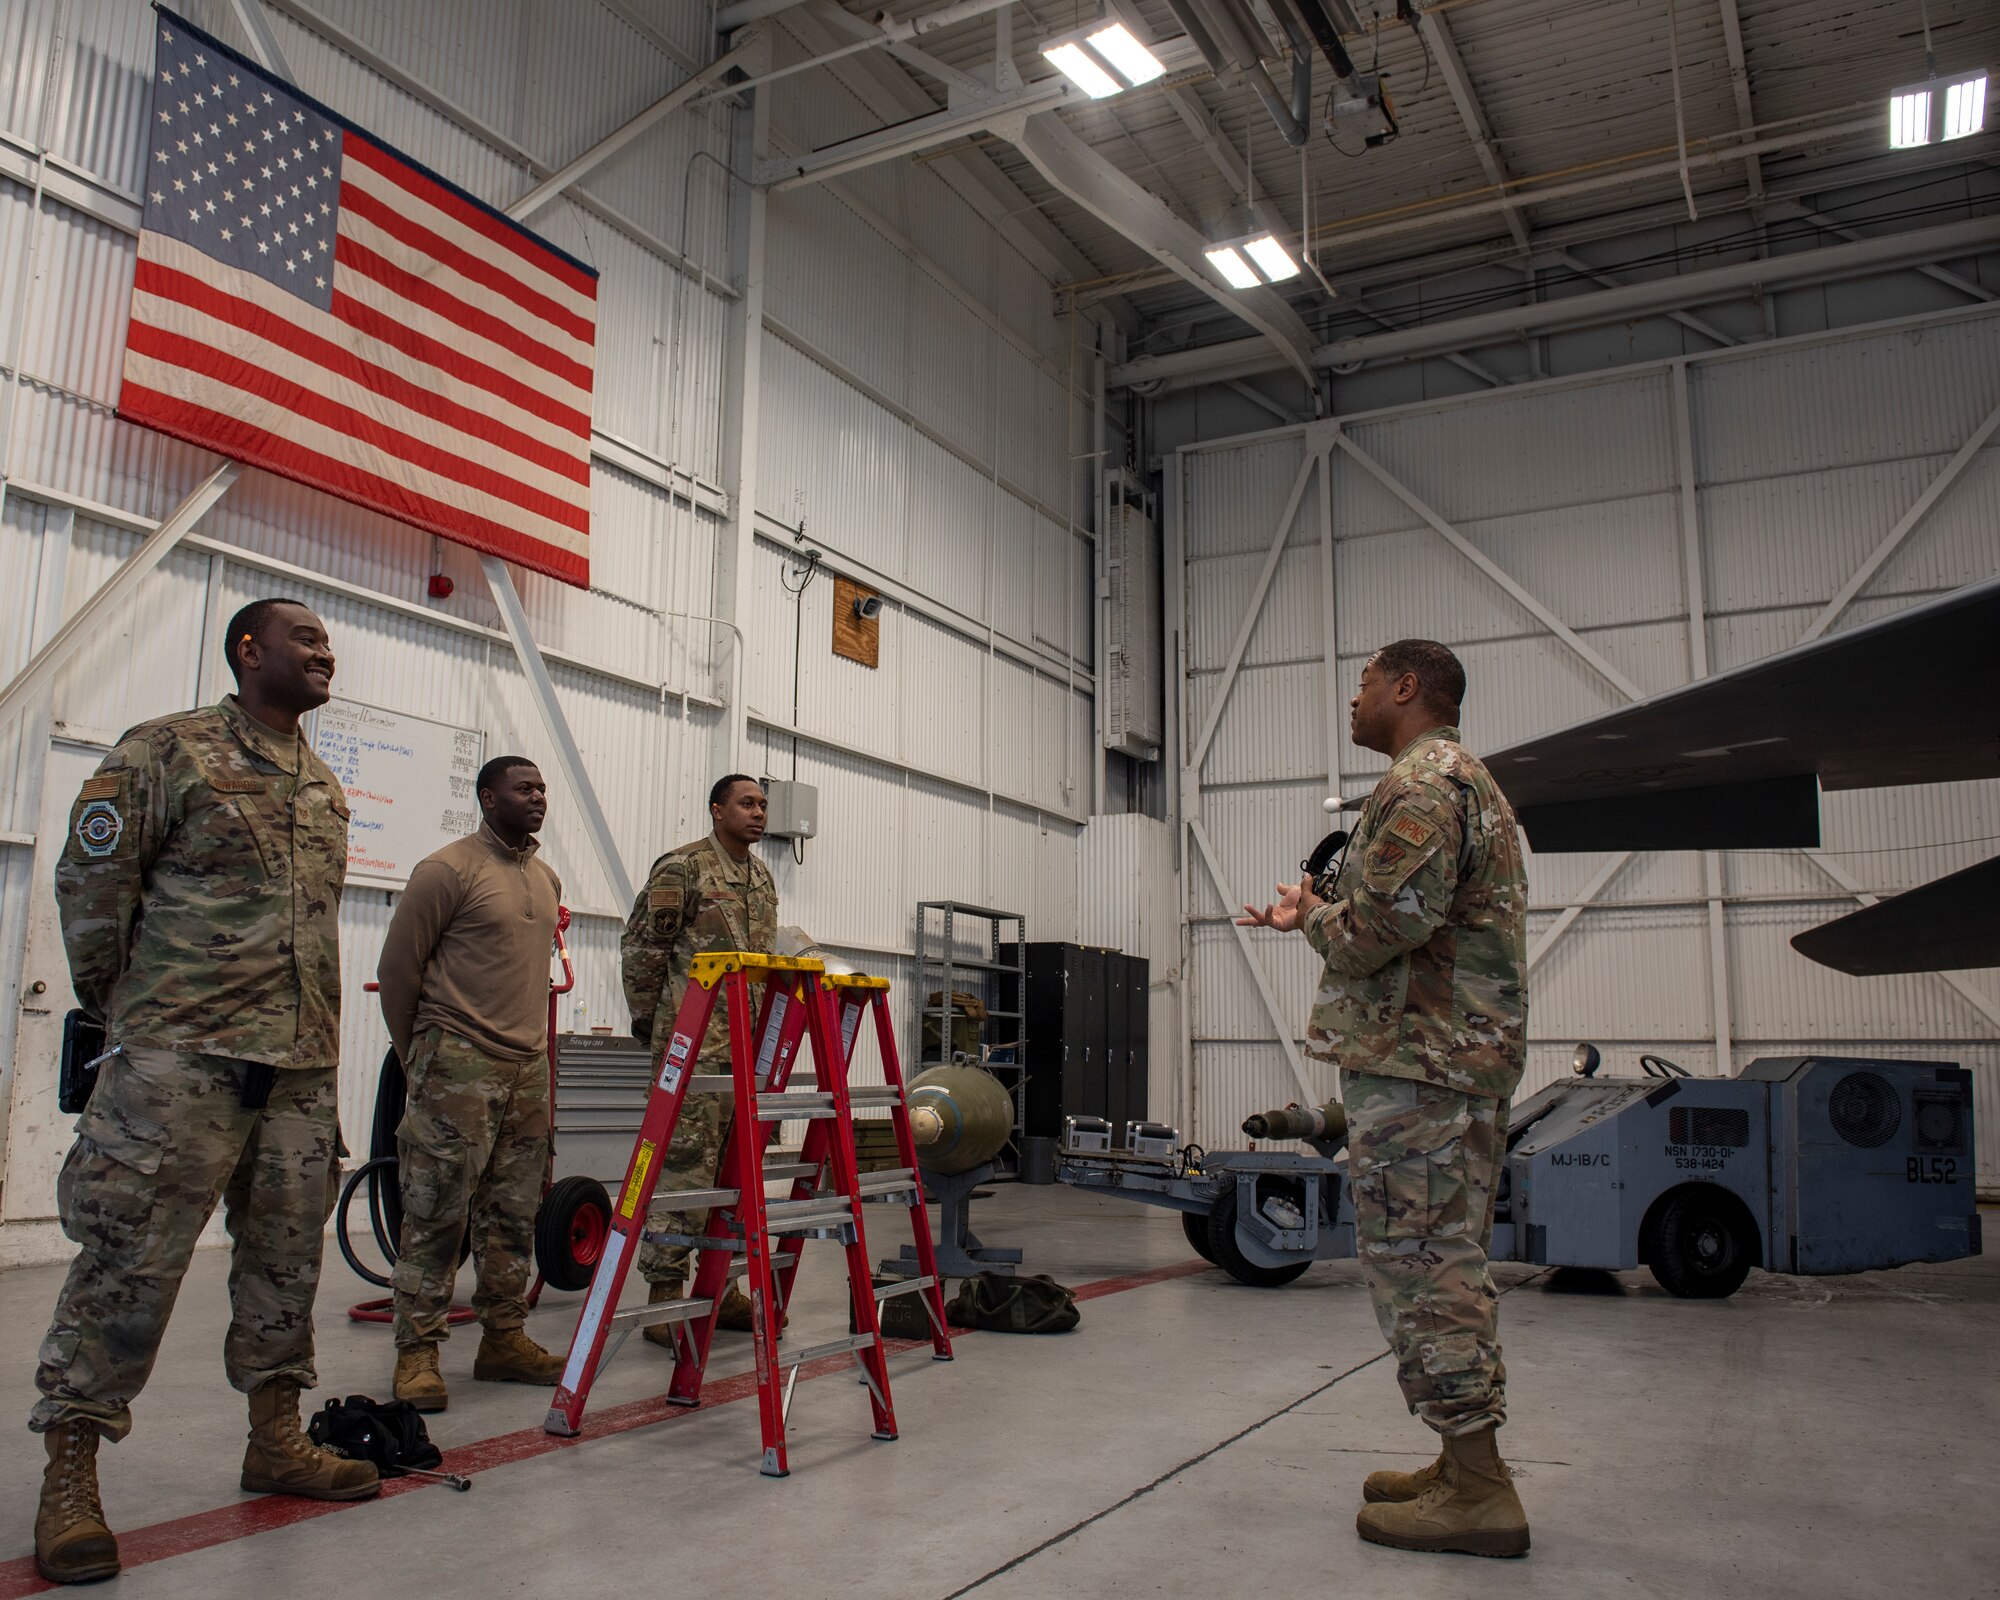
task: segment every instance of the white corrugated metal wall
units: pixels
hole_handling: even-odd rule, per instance
[[[1692,672],[1677,417],[1684,387],[1709,669],[1719,671],[1791,645],[2000,400],[2000,316],[1980,310],[1342,419],[1345,435],[1646,694],[1686,681]],[[1431,636],[1453,645],[1468,668],[1467,732],[1475,748],[1492,750],[1623,702],[1619,689],[1449,545],[1320,425],[1182,449],[1170,484],[1185,572],[1183,750],[1200,738],[1301,462],[1330,449],[1332,502],[1323,518],[1321,468],[1311,473],[1198,775],[1196,822],[1218,857],[1227,903],[1194,857],[1187,868],[1193,1137],[1224,1141],[1245,1112],[1297,1091],[1224,907],[1264,898],[1327,824],[1319,806],[1331,776],[1348,795],[1366,791],[1385,763],[1346,740],[1345,701],[1370,650],[1398,636]],[[1563,1071],[1575,1040],[1591,1037],[1616,1058],[1656,1048],[1700,1072],[1716,1071],[1718,1027],[1735,1062],[1801,1050],[1949,1057],[1976,1069],[1982,1185],[2000,1184],[2000,987],[1992,972],[1859,980],[1814,965],[1790,950],[1788,937],[1855,906],[1849,887],[1890,894],[1989,856],[2000,833],[2000,785],[1991,782],[1827,795],[1822,852],[1725,852],[1713,891],[1695,854],[1637,854],[1547,949],[1531,977],[1529,1088]],[[2000,446],[1987,445],[1834,624],[1860,622],[2000,571]],[[1303,941],[1253,930],[1249,941],[1289,1030],[1303,1031],[1317,970]],[[1532,939],[1541,939],[1607,858],[1541,855],[1531,859]],[[1725,930],[1720,985],[1711,962],[1711,917]]]
[[[1090,767],[1089,539],[1076,528],[1078,390],[1049,285],[961,199],[913,167],[771,203],[757,542],[745,629],[752,770],[792,773],[822,786],[821,832],[801,867],[772,845],[785,916],[902,981],[915,900],[950,895],[1020,907],[1038,938],[1075,936],[1076,850]],[[537,229],[601,270],[590,591],[518,574],[525,604],[629,873],[706,826],[704,800],[728,686],[710,654],[716,554],[727,324],[727,194],[717,162],[730,159],[730,109],[715,102],[676,114],[535,218]],[[120,729],[226,689],[211,634],[249,596],[294,593],[322,612],[336,636],[341,696],[485,730],[489,751],[547,743],[470,553],[295,487],[254,474],[241,483],[56,681],[48,736],[32,714],[0,733],[11,766],[0,865],[1,1218],[46,1219],[68,1124],[54,1110],[52,1032],[70,1001],[36,837],[59,836],[75,784]],[[9,475],[0,527],[0,677],[9,676],[209,469],[210,458],[113,419],[136,224],[153,14],[144,6],[49,0],[0,12],[0,461]],[[272,28],[302,87],[481,197],[502,206],[680,82],[706,44],[708,8],[688,0],[532,1],[505,10],[267,0]],[[623,1025],[612,894],[554,773],[547,856],[565,878],[581,981],[561,1020]],[[778,580],[799,525],[832,568],[884,591],[882,666],[872,672],[830,657],[830,580],[806,590],[797,714],[791,696],[796,603]],[[344,1123],[363,1130],[385,1037],[359,986],[372,972],[392,897],[357,887],[344,904]],[[840,91],[788,79],[773,120],[829,137]],[[224,38],[239,38],[228,5],[186,7]],[[450,601],[423,598],[432,570],[457,580]]]

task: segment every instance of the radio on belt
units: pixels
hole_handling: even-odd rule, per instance
[[[766,837],[809,840],[816,836],[816,823],[819,812],[817,786],[799,781],[767,778],[763,784],[767,799]]]

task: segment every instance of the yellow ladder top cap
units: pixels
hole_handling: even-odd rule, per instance
[[[824,963],[816,958],[781,957],[755,952],[731,951],[714,951],[697,954],[690,963],[690,979],[705,988],[712,988],[728,972],[767,973],[787,972],[819,974],[824,973]]]

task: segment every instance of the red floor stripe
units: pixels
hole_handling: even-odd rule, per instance
[[[658,1395],[587,1414],[582,1435],[560,1439],[535,1426],[451,1449],[444,1464],[452,1472],[471,1475],[655,1424],[670,1423],[754,1396],[758,1390],[753,1369],[704,1384],[702,1404],[694,1408],[673,1407]],[[281,1496],[261,1497],[118,1534],[123,1569],[127,1570],[374,1502],[326,1503]],[[1208,1263],[1196,1260],[1083,1284],[1074,1292],[1080,1302],[1210,1270]],[[59,1587],[39,1577],[32,1555],[0,1564],[0,1600],[42,1593]],[[806,1365],[800,1375],[801,1383],[852,1369],[850,1359],[835,1355]],[[443,1487],[423,1480],[406,1478],[384,1483],[381,1498]],[[929,1341],[888,1340],[885,1347],[890,1356],[926,1347]],[[954,1330],[954,1340],[965,1338],[967,1330]]]

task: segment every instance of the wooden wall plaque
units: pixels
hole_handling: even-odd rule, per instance
[[[880,615],[864,618],[857,613],[856,601],[876,596],[876,591],[836,574],[834,578],[832,632],[833,654],[873,669],[879,666]]]

